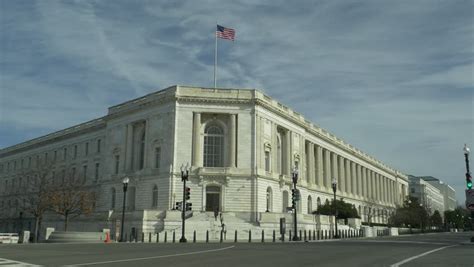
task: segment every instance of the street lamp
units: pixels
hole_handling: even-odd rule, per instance
[[[470,148],[465,143],[463,150],[465,158],[466,170],[466,187],[467,185],[466,194],[466,206],[468,202],[468,191],[469,193],[472,189],[472,179],[469,168],[469,158]],[[474,226],[474,210],[471,210],[471,226]],[[472,242],[474,242],[474,236],[472,236],[470,240]]]
[[[338,180],[334,179],[332,181],[332,187],[334,195],[334,207],[335,225],[335,234],[334,238],[339,238],[337,226],[337,212],[336,197],[337,181]]]
[[[298,241],[301,239],[298,237],[297,230],[297,212],[296,201],[298,201],[299,194],[297,190],[296,186],[298,179],[298,170],[296,166],[295,166],[292,172],[293,192],[292,206],[294,213],[294,234],[292,240],[294,241]]]
[[[423,216],[425,213],[426,212],[422,212],[422,216],[420,216],[420,225],[421,233],[425,232],[423,230]],[[422,208],[423,210],[423,204],[421,203],[419,205],[421,210]]]
[[[125,213],[126,195],[128,185],[129,181],[129,179],[130,178],[126,177],[122,180],[123,186],[123,194],[124,192],[123,201],[122,218],[121,231],[120,238],[120,242],[125,242],[123,233],[124,231],[124,225]]]
[[[188,241],[185,237],[185,222],[186,202],[186,181],[188,180],[189,172],[189,164],[186,164],[186,166],[182,165],[181,168],[181,177],[183,184],[183,199],[181,207],[182,227],[182,235],[179,241],[181,243],[185,243]]]

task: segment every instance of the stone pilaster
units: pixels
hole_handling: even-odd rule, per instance
[[[362,197],[362,166],[361,166],[357,164],[356,168],[357,176],[357,182],[356,180],[357,188],[357,195],[360,197]]]
[[[355,195],[357,185],[356,184],[356,172],[355,163],[353,162],[351,162],[351,194],[354,195]]]
[[[229,138],[230,142],[229,149],[229,153],[228,158],[229,156],[229,167],[234,168],[236,167],[236,114],[231,114],[230,117],[230,121]]]
[[[325,162],[324,166],[325,170],[324,184],[325,188],[330,189],[331,187],[331,175],[332,177],[331,168],[330,151],[326,149],[324,149],[324,156]]]
[[[339,156],[338,165],[338,169],[340,184],[340,188],[341,192],[346,193],[347,193],[346,188],[346,179],[344,167],[345,165],[345,159],[341,156]]]
[[[323,187],[323,178],[324,180],[323,173],[323,152],[322,148],[318,145],[316,145],[316,160],[317,168],[315,173],[316,175],[316,182],[320,189],[321,188]]]
[[[346,181],[346,190],[347,194],[350,194],[351,190],[352,190],[351,183],[352,178],[350,174],[350,160],[346,159],[345,160],[344,166],[344,170]]]
[[[309,150],[307,156],[308,154],[309,159],[307,168],[309,169],[309,175],[308,180],[309,180],[311,184],[316,184],[315,165],[314,145],[313,143],[309,143]]]
[[[197,167],[201,167],[203,166],[202,162],[201,143],[201,136],[200,132],[201,122],[201,114],[196,112],[194,113],[193,128],[193,163],[192,165]]]

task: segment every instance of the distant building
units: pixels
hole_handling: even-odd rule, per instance
[[[439,189],[443,195],[445,211],[448,210],[453,210],[457,207],[457,203],[455,194],[456,194],[455,190],[449,185],[445,183],[437,178],[430,176],[423,176],[422,179],[427,182]]]
[[[230,228],[232,221],[242,220],[254,226],[261,225],[263,219],[278,226],[279,218],[287,215],[292,193],[292,169],[299,168],[298,187],[302,195],[296,211],[303,216],[297,222],[314,227],[313,213],[319,205],[333,199],[331,183],[334,178],[338,181],[338,197],[355,206],[364,222],[386,223],[390,214],[401,204],[407,195],[408,179],[405,175],[374,158],[307,120],[301,115],[259,91],[251,89],[219,89],[177,86],[172,87],[108,108],[108,114],[103,117],[0,150],[0,229],[14,231],[21,225],[30,225],[29,215],[22,212],[21,198],[27,171],[48,163],[53,163],[52,181],[60,185],[65,177],[83,179],[83,183],[98,192],[97,205],[93,216],[75,219],[70,229],[88,230],[119,229],[122,209],[122,178],[130,178],[125,206],[126,214],[126,231],[158,232],[179,227],[179,215],[175,214],[175,206],[183,197],[180,166],[189,164],[190,169],[188,185],[191,189],[193,216],[189,223],[202,219],[214,224],[213,211],[222,211]],[[43,226],[51,225],[61,230],[62,225],[51,218],[44,219]]]
[[[446,185],[437,179],[432,177],[421,177],[410,175],[408,175],[409,181],[409,192],[410,196],[417,198],[426,208],[431,214],[436,210],[437,210],[443,215],[446,210],[454,209],[456,205],[456,202],[454,198],[455,191],[448,185]],[[454,200],[454,205],[451,200]]]

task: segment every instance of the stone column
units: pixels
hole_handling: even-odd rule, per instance
[[[290,132],[288,129],[285,134],[285,151],[282,153],[285,153],[285,171],[284,171],[287,176],[291,178],[292,163],[292,158],[291,153],[292,155],[291,148],[291,143]]]
[[[355,162],[351,162],[351,194],[354,195],[355,195],[356,187],[357,187],[356,182],[356,171]]]
[[[362,171],[362,178],[361,176],[362,183],[361,181],[362,185],[362,189],[361,194],[363,198],[367,198],[367,191],[366,186],[367,180],[366,182],[367,176],[367,169],[365,167],[361,167]]]
[[[324,167],[326,171],[325,173],[324,182],[324,186],[328,189],[332,188],[331,187],[331,176],[332,178],[331,168],[330,151],[326,149],[324,149],[325,166]]]
[[[128,124],[126,128],[127,129],[126,138],[126,147],[125,160],[126,166],[125,170],[130,171],[133,169],[132,163],[133,149],[132,150],[133,144],[133,124]]]
[[[324,180],[323,173],[323,152],[322,148],[318,145],[316,145],[316,160],[317,168],[315,172],[316,176],[317,185],[321,188],[323,187],[323,178]]]
[[[384,202],[387,203],[389,202],[389,199],[388,192],[389,194],[388,185],[387,177],[384,177]]]
[[[338,165],[337,154],[332,152],[331,155],[331,170],[332,174],[331,179],[331,183],[334,178],[337,182],[337,191],[341,191],[340,190],[340,179],[338,173]],[[340,192],[336,192],[338,193]]]
[[[315,174],[315,164],[314,149],[314,145],[313,143],[309,143],[309,147],[307,155],[309,158],[308,164],[307,168],[309,169],[309,175],[308,179],[310,182],[310,184],[314,184],[316,183]]]
[[[200,133],[201,121],[201,114],[196,112],[194,113],[193,128],[193,163],[192,165],[197,167],[201,167],[203,166],[202,162],[201,143],[201,137]]]
[[[373,171],[370,171],[370,195],[374,202],[375,202],[376,198],[375,191],[375,176]]]
[[[360,197],[362,197],[362,166],[358,165],[356,166],[357,168],[357,195]]]
[[[339,156],[339,164],[338,168],[340,183],[340,188],[341,192],[346,193],[346,185],[345,187],[346,180],[344,167],[345,165],[345,159],[341,156]]]
[[[346,190],[347,194],[351,194],[350,193],[352,189],[351,184],[352,178],[350,174],[350,160],[346,159],[345,158],[344,170],[346,182]]]
[[[230,142],[229,151],[229,167],[234,168],[236,167],[236,114],[231,114],[230,117],[230,121],[229,138]]]

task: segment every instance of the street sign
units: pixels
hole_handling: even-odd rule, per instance
[[[465,190],[466,194],[466,208],[472,211],[474,211],[474,189],[467,189],[469,190]]]

